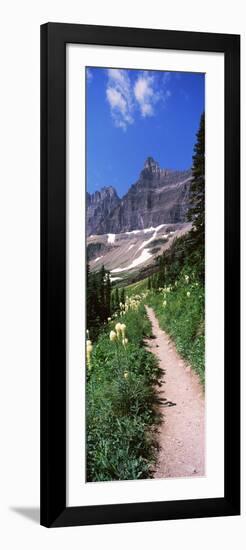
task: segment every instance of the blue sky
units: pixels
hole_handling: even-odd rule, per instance
[[[193,150],[201,114],[204,110],[205,74],[191,73],[98,68],[88,67],[86,71],[86,102],[87,190],[91,193],[105,186],[113,185],[121,197],[137,179],[147,156],[151,156],[158,161],[161,167],[181,170],[191,167]]]

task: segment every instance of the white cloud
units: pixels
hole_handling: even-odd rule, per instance
[[[138,103],[143,117],[149,116],[153,116],[154,112],[153,105],[156,101],[157,98],[153,88],[154,82],[154,78],[150,76],[146,75],[140,75],[137,80],[134,87],[134,94],[136,99]]]
[[[107,72],[108,79],[106,89],[106,98],[110,106],[111,113],[115,126],[121,128],[126,131],[127,127],[134,122],[134,118],[139,110],[143,118],[147,117],[151,117],[155,115],[155,105],[160,101],[165,102],[170,97],[171,93],[167,86],[171,76],[169,72],[152,74],[147,71],[139,72],[136,81],[132,82],[127,70],[121,69],[108,69]]]
[[[160,78],[158,73],[150,75],[146,72],[139,75],[134,87],[134,92],[135,98],[139,106],[142,117],[153,116],[155,115],[155,111],[154,106],[160,101],[165,103],[167,99],[171,96],[171,92],[167,87],[171,75],[167,72]]]
[[[112,109],[118,108],[123,115],[125,114],[127,106],[126,102],[124,98],[120,92],[116,89],[111,87],[108,87],[106,91],[107,98],[110,105]]]
[[[125,130],[129,124],[132,124],[134,120],[132,115],[133,111],[131,84],[130,79],[126,70],[118,69],[108,69],[107,71],[108,79],[106,91],[106,97],[108,102],[110,106],[111,112],[115,125]]]

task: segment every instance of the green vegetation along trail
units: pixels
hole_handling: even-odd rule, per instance
[[[163,384],[160,390],[161,396],[167,400],[165,407],[161,409],[164,414],[164,421],[161,425],[159,432],[159,439],[160,449],[154,478],[200,477],[205,475],[205,412],[204,393],[198,376],[183,360],[177,352],[173,343],[165,332],[160,329],[158,321],[152,308],[145,306],[150,321],[152,325],[153,337],[147,340],[150,351],[156,355],[159,361],[159,365],[163,372]]]

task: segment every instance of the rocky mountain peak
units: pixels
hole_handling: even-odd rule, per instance
[[[130,186],[127,192],[121,200],[112,186],[102,188],[91,195],[87,193],[87,229],[88,235],[104,234],[109,233],[118,233],[151,227],[155,227],[161,224],[180,223],[184,222],[189,200],[189,190],[191,179],[191,170],[180,171],[161,169],[157,161],[149,156],[144,163],[144,167],[140,174],[139,178],[134,184]]]
[[[154,160],[153,157],[147,157],[147,158],[144,164],[144,169],[147,170],[148,170],[153,173],[157,173],[160,172],[160,167],[157,161]]]
[[[160,177],[160,171],[161,173],[160,167],[157,161],[154,160],[153,157],[147,157],[146,161],[145,161],[143,170],[141,171],[140,178],[143,179],[148,180],[159,179]]]
[[[90,234],[94,233],[96,234],[104,231],[105,223],[109,217],[111,212],[115,209],[120,202],[120,200],[114,187],[108,186],[101,189],[91,194],[87,192],[87,227],[90,233]]]
[[[109,196],[117,196],[117,193],[114,187],[112,186],[106,186],[108,187],[103,187],[101,191],[102,191]]]
[[[87,192],[87,201],[89,205],[95,205],[102,202],[103,201],[116,202],[120,199],[119,198],[116,191],[114,187],[110,186],[105,186],[91,194]]]

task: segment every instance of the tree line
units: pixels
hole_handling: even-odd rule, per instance
[[[102,325],[106,323],[111,316],[116,312],[120,310],[120,303],[125,303],[125,291],[123,287],[120,291],[117,287],[113,289],[110,277],[110,273],[103,265],[100,270],[96,272],[90,272],[89,262],[87,260],[87,290],[86,294],[87,302],[87,328],[89,331],[91,338],[95,339],[97,336]]]

